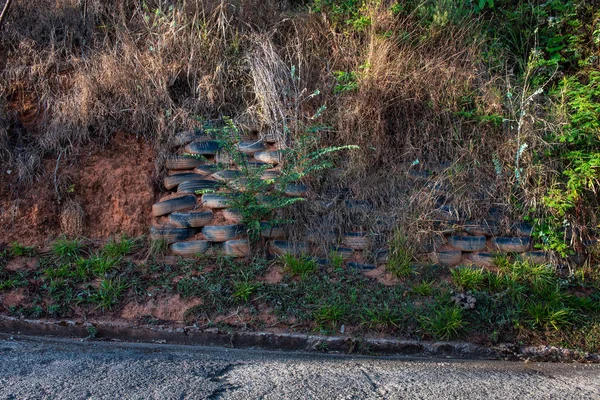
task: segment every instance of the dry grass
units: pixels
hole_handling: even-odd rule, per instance
[[[463,218],[486,218],[491,207],[500,207],[506,216],[523,212],[510,207],[514,179],[511,174],[519,141],[512,130],[466,119],[458,115],[465,107],[474,107],[483,115],[503,112],[503,91],[508,80],[489,72],[479,59],[480,44],[472,39],[477,26],[472,22],[427,31],[414,16],[399,19],[382,6],[370,9],[372,24],[367,33],[341,34],[320,16],[297,11],[289,2],[270,0],[147,1],[147,9],[138,1],[17,0],[14,4],[0,40],[0,102],[0,148],[1,162],[17,170],[22,181],[31,180],[42,157],[56,157],[62,151],[75,151],[90,140],[107,143],[117,130],[144,137],[154,145],[158,153],[157,174],[175,132],[197,126],[197,118],[215,119],[225,115],[262,126],[263,131],[283,135],[286,125],[290,130],[289,144],[321,104],[329,107],[321,122],[334,128],[321,136],[325,144],[359,144],[362,149],[340,159],[346,174],[313,183],[316,197],[327,200],[326,187],[350,188],[350,198],[372,202],[376,209],[362,212],[348,209],[342,200],[324,211],[307,205],[293,213],[302,226],[330,226],[337,231],[359,227],[372,231],[376,237],[384,237],[395,222],[404,226],[403,230],[419,238],[436,232],[430,213],[440,204],[451,204],[464,213]],[[357,90],[336,93],[334,71],[357,71]],[[409,179],[412,171],[434,172],[422,180]],[[389,35],[385,32],[404,32],[404,35]],[[318,89],[322,94],[310,97]],[[526,167],[528,154],[522,160]]]

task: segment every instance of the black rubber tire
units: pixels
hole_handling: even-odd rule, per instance
[[[210,140],[209,136],[204,135],[203,131],[199,129],[195,130],[184,131],[179,133],[175,135],[173,143],[174,147],[184,146],[194,141]]]
[[[261,174],[261,179],[266,180],[275,180],[281,175],[280,171],[276,170],[272,170],[274,171],[264,171],[262,175]]]
[[[342,242],[344,245],[355,250],[368,250],[371,246],[371,240],[366,232],[348,232],[343,235]]]
[[[532,234],[533,230],[533,226],[529,224],[525,223],[518,223],[513,226],[513,231],[515,232],[516,236],[523,237],[530,237]]]
[[[333,253],[340,255],[342,259],[346,260],[352,258],[356,252],[351,248],[336,246],[335,246],[330,248],[330,254]]]
[[[238,170],[235,170],[230,169],[226,170],[222,170],[212,174],[212,177],[217,180],[223,182],[228,182],[241,177],[242,176],[242,172]]]
[[[208,241],[202,240],[195,241],[181,242],[173,243],[170,247],[172,254],[178,255],[186,257],[190,257],[198,255],[203,254],[207,251],[208,247]]]
[[[179,197],[163,201],[156,203],[152,206],[152,215],[156,217],[168,214],[173,212],[191,209],[196,206],[196,196],[186,195],[188,196]]]
[[[273,225],[267,222],[261,222],[260,224],[261,232],[261,236],[268,239],[280,239],[285,237],[285,230],[283,226],[277,224]]]
[[[228,208],[231,201],[229,197],[223,194],[218,194],[204,194],[202,197],[202,205],[211,209]]]
[[[469,261],[476,266],[481,267],[493,267],[496,262],[497,254],[486,252],[479,252],[475,253],[468,254]]]
[[[335,231],[327,230],[322,231],[318,229],[308,229],[305,236],[307,241],[314,244],[330,244],[334,243],[337,239],[337,235],[336,235]]]
[[[239,258],[250,257],[251,253],[250,243],[248,239],[242,239],[238,240],[229,240],[223,243],[223,248],[225,255]]]
[[[270,253],[275,255],[294,254],[292,255],[308,254],[309,250],[309,244],[302,242],[291,242],[278,240],[274,240],[269,242],[269,249]]]
[[[283,155],[283,152],[282,152],[278,150],[274,150],[270,151],[266,151],[258,152],[254,154],[254,158],[259,161],[275,165],[281,163]]]
[[[284,194],[289,197],[301,197],[305,196],[308,190],[307,186],[301,183],[289,183],[284,189]]]
[[[479,236],[483,235],[484,236],[497,236],[500,232],[500,226],[495,223],[489,223],[465,222],[464,227],[465,231],[470,234]]]
[[[178,226],[188,228],[193,228],[202,227],[209,224],[212,220],[214,215],[212,211],[204,211],[200,212],[174,212],[169,215],[169,221]]]
[[[258,140],[246,140],[239,142],[236,146],[237,150],[245,154],[251,155],[258,152],[267,150],[266,145],[262,141]]]
[[[452,246],[464,252],[470,252],[481,251],[486,248],[486,240],[485,236],[452,236],[448,238],[448,243]]]
[[[243,231],[243,227],[237,223],[233,225],[213,226],[206,226],[202,228],[202,232],[207,240],[211,242],[223,242],[234,239],[236,236],[240,235]]]
[[[192,169],[196,167],[205,163],[207,159],[201,158],[192,157],[181,155],[174,155],[166,159],[165,164],[166,169],[171,170],[187,170]]]
[[[347,264],[348,268],[361,271],[365,271],[372,270],[376,269],[376,266],[372,264],[368,264],[355,262],[348,262]]]
[[[219,182],[211,180],[206,180],[203,179],[199,180],[194,180],[182,182],[178,187],[177,190],[178,193],[196,193],[196,191],[205,190],[209,189],[212,190],[216,190],[222,186]]]
[[[492,239],[493,246],[501,252],[510,253],[522,253],[530,249],[531,240],[530,237],[520,237],[516,238],[502,237],[496,237]]]
[[[180,184],[187,181],[200,180],[204,179],[204,177],[198,174],[194,173],[179,173],[171,175],[165,177],[163,182],[165,189],[171,190],[175,188]]]
[[[211,175],[219,170],[219,169],[218,165],[214,164],[205,164],[197,167],[193,170],[193,172],[199,175]]]
[[[208,155],[214,155],[220,150],[221,146],[219,142],[215,140],[207,140],[203,141],[195,141],[188,144],[185,148],[185,152],[193,154]]]
[[[150,236],[152,240],[162,240],[169,244],[177,242],[186,240],[198,232],[198,229],[188,228],[159,227],[151,227],[150,232]]]
[[[448,251],[440,251],[432,254],[433,261],[437,264],[448,266],[452,266],[460,264],[462,257],[462,252],[459,250],[450,250]]]
[[[238,211],[234,209],[224,209],[222,213],[223,217],[230,222],[236,223],[237,224],[241,223],[241,222],[243,218],[242,214]]]

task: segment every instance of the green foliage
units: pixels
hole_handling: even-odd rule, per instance
[[[346,316],[346,310],[345,306],[341,303],[336,302],[336,303],[327,304],[320,306],[315,310],[313,314],[313,318],[315,322],[319,328],[323,328],[327,327],[334,328],[343,321]]]
[[[387,304],[383,308],[366,308],[361,316],[362,324],[367,326],[370,328],[383,328],[398,327],[402,320],[400,312],[398,310],[390,308]]]
[[[232,295],[235,299],[244,303],[248,302],[252,294],[255,293],[259,286],[257,283],[250,282],[246,280],[242,281],[238,281],[234,282],[233,294]]]
[[[481,288],[483,285],[486,277],[483,268],[479,269],[468,267],[457,267],[451,271],[452,277],[456,285],[461,289],[466,291],[471,290],[475,290]]]
[[[434,282],[432,279],[431,281],[423,280],[421,283],[415,286],[411,289],[411,292],[420,296],[428,296],[432,295],[433,291],[433,286]]]
[[[14,242],[10,244],[8,251],[11,256],[16,257],[31,257],[35,255],[35,248],[33,247],[25,246],[20,244],[16,242]]]
[[[123,292],[127,287],[127,285],[119,279],[102,279],[97,290],[91,294],[90,301],[95,304],[104,311],[111,310],[113,306],[117,304]]]
[[[304,198],[287,196],[284,191],[288,184],[296,183],[334,166],[330,156],[339,151],[359,148],[355,145],[319,148],[317,132],[323,127],[313,127],[297,137],[293,147],[281,151],[284,162],[280,174],[273,179],[267,180],[261,178],[267,167],[250,167],[247,157],[236,148],[236,144],[241,140],[238,129],[229,118],[225,118],[225,125],[218,127],[206,127],[207,132],[214,134],[221,146],[220,151],[231,158],[239,168],[241,172],[241,176],[227,184],[231,208],[239,210],[242,215],[242,223],[246,228],[252,242],[258,242],[260,238],[261,226],[261,221],[270,220],[272,216],[274,211],[283,209],[304,200]],[[271,220],[271,224],[282,224],[289,221]]]
[[[80,239],[68,239],[65,237],[59,239],[52,244],[52,251],[55,256],[59,259],[64,260],[72,260],[82,254],[84,249],[83,244]]]
[[[417,273],[412,264],[414,259],[414,249],[408,241],[406,236],[400,231],[396,231],[390,242],[390,247],[388,264],[386,265],[386,269],[395,276],[399,278],[405,278],[417,274]]]
[[[102,251],[102,255],[106,257],[114,259],[118,259],[123,257],[129,254],[134,248],[136,244],[135,240],[124,235],[119,239],[111,238]]]
[[[429,313],[420,317],[419,321],[424,332],[433,336],[438,339],[446,340],[455,338],[466,328],[466,323],[463,318],[463,310],[457,306],[451,305],[444,305],[436,304],[429,312]]]
[[[296,256],[291,254],[284,254],[281,258],[283,262],[285,270],[293,276],[299,276],[303,279],[315,272],[319,268],[315,260],[304,255],[300,256]]]

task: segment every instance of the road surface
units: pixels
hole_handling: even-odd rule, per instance
[[[475,361],[417,360],[284,353],[169,345],[86,342],[0,335],[0,399],[279,399],[520,399],[600,399],[600,365],[527,363]]]

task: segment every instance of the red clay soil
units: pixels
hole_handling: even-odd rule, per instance
[[[116,235],[138,236],[146,232],[150,222],[151,207],[155,199],[152,181],[154,170],[154,155],[150,146],[141,139],[137,139],[133,135],[117,134],[105,148],[91,143],[78,155],[62,157],[57,174],[69,177],[73,190],[72,197],[82,205],[86,215],[83,235],[93,239],[104,239]],[[60,207],[57,200],[54,182],[56,159],[48,159],[43,161],[43,166],[39,180],[30,186],[18,185],[12,175],[2,174],[5,179],[0,186],[0,244],[6,244],[15,241],[25,245],[44,244],[60,235]]]

